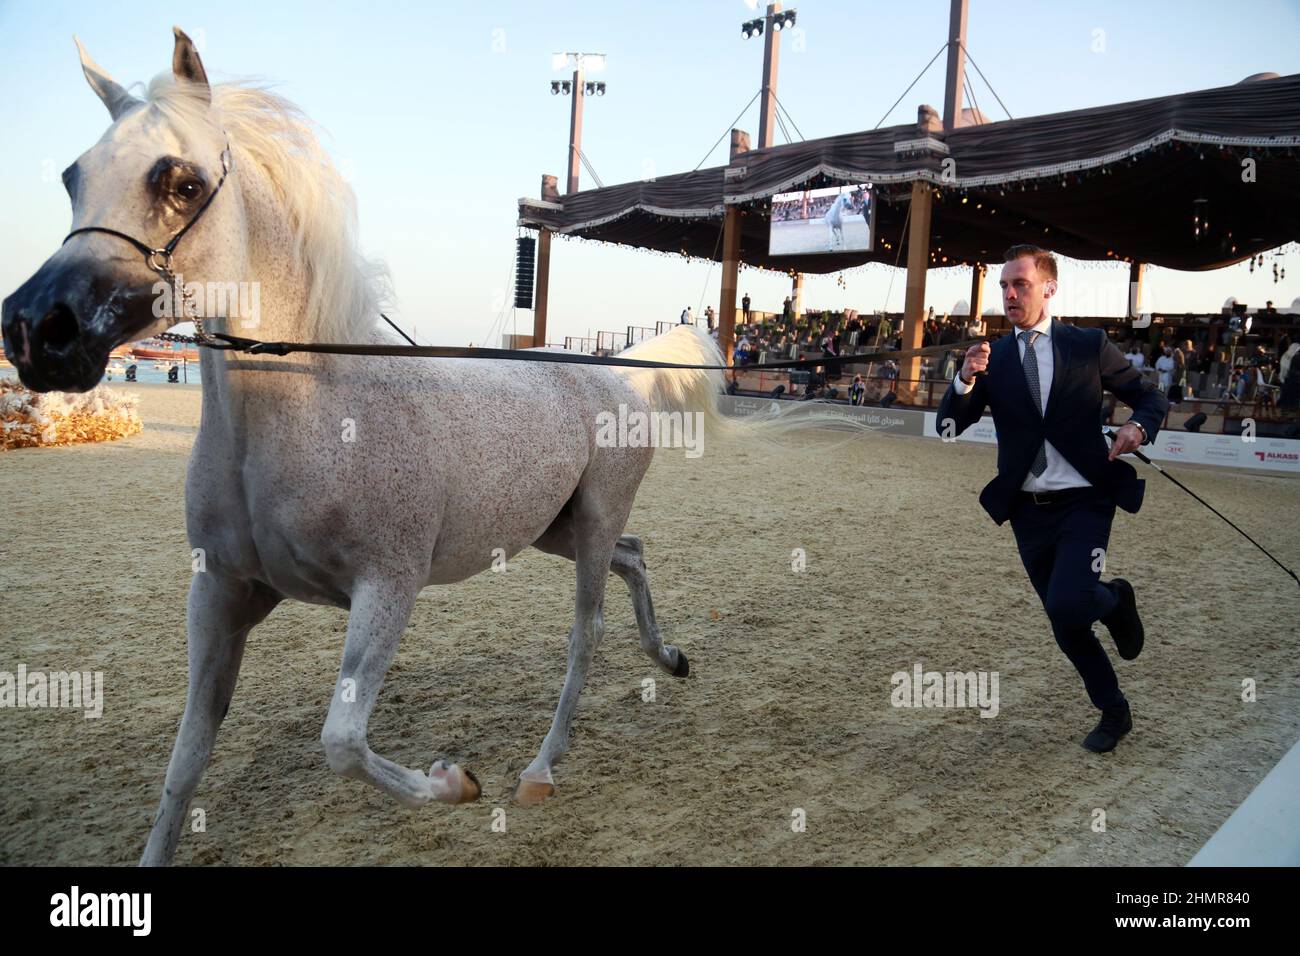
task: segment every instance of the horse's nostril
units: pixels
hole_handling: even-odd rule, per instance
[[[61,302],[55,304],[40,320],[35,331],[44,345],[49,348],[62,349],[77,339],[80,331],[75,315],[67,305]]]

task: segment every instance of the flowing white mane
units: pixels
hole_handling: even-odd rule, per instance
[[[317,140],[311,121],[293,104],[263,88],[230,83],[211,86],[211,107],[189,87],[169,73],[154,78],[147,87],[146,100],[182,132],[218,129],[228,136],[236,170],[253,163],[265,173],[283,204],[296,235],[292,252],[308,279],[304,336],[313,341],[363,341],[377,321],[387,287],[387,272],[381,264],[363,258],[358,251],[355,196]]]

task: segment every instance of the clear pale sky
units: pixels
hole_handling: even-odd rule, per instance
[[[509,287],[518,197],[538,195],[541,173],[565,174],[569,102],[549,92],[554,51],[607,53],[607,96],[588,100],[583,148],[605,185],[694,169],[760,85],[762,41],[741,39],[740,24],[757,13],[745,0],[537,3],[304,2],[229,0],[194,2],[0,0],[0,121],[6,149],[0,150],[0,296],[13,291],[58,246],[71,215],[58,173],[102,135],[109,117],[80,74],[72,36],[76,32],[101,66],[126,85],[170,68],[173,22],[194,36],[213,82],[250,77],[272,82],[327,131],[324,140],[357,191],[364,250],[387,261],[394,275],[399,320],[430,343],[483,345]],[[1019,117],[1231,84],[1254,72],[1300,73],[1300,4],[1294,0],[1022,2],[971,0],[968,50],[1013,115]],[[797,30],[784,34],[777,95],[807,139],[873,127],[946,39],[948,0],[879,3],[801,0]],[[720,268],[569,239],[553,244],[550,339],[675,319],[683,307],[717,303]],[[1300,255],[1288,254],[1283,283],[1243,265],[1200,275],[1157,269],[1148,273],[1143,310],[1215,310],[1231,295],[1254,306],[1300,299]],[[902,309],[903,273],[871,265],[836,276],[808,277],[806,308]],[[1127,268],[1065,265],[1059,312],[1123,313]],[[890,115],[886,125],[912,122],[919,102],[941,106],[944,78],[942,57]],[[968,270],[931,270],[927,302],[943,313],[969,294]],[[790,284],[785,276],[743,269],[740,282],[759,308],[777,309]],[[974,69],[968,67],[980,106],[992,120],[1006,116]],[[735,124],[757,136],[757,103]],[[514,315],[520,332],[531,332],[532,312]],[[985,304],[996,304],[996,269],[991,271]],[[725,140],[705,165],[726,162]]]

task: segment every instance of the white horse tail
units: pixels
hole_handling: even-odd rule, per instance
[[[648,402],[652,411],[702,412],[709,424],[725,428],[732,422],[718,409],[718,398],[725,390],[724,372],[717,370],[687,369],[649,369],[629,367],[616,367]],[[617,357],[686,365],[724,365],[724,358],[715,340],[706,332],[693,325],[680,324],[665,333],[638,343],[619,353]]]
[[[777,440],[792,431],[797,436],[813,426],[832,427],[849,437],[877,431],[856,416],[846,416],[841,405],[819,401],[774,401],[769,414],[731,417],[719,408],[726,381],[721,370],[681,369],[646,369],[630,367],[616,367],[648,402],[652,411],[701,412],[706,430],[713,436],[786,448],[791,445]],[[669,332],[641,342],[619,353],[619,357],[688,365],[723,365],[725,359],[712,335],[692,325],[676,325]]]

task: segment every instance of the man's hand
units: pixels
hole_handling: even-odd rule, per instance
[[[982,342],[966,350],[964,361],[959,374],[965,385],[970,385],[973,381],[975,375],[986,370],[988,364],[990,349],[988,342]]]
[[[1132,423],[1127,423],[1116,433],[1109,452],[1108,460],[1112,461],[1117,457],[1135,450],[1140,446],[1144,439],[1144,434],[1138,426]]]

